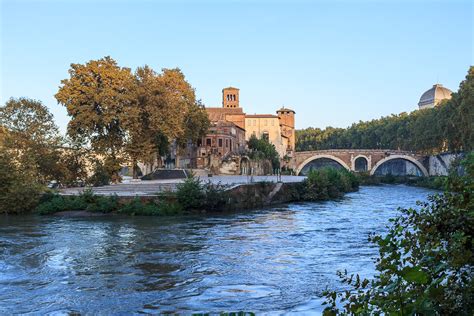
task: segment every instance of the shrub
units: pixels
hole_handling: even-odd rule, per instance
[[[87,204],[81,196],[65,196],[55,195],[54,197],[50,197],[48,201],[40,204],[36,207],[35,212],[42,215],[51,214],[64,211],[83,210],[87,209]]]
[[[101,162],[97,161],[96,161],[94,165],[93,175],[87,180],[87,183],[95,187],[98,186],[108,185],[111,181],[111,177],[105,166]]]
[[[21,213],[28,212],[35,208],[39,200],[40,195],[44,188],[35,181],[37,180],[33,177],[27,177],[24,173],[19,171],[13,162],[11,157],[0,148],[0,213]]]
[[[314,201],[338,198],[342,197],[344,193],[350,192],[358,189],[359,182],[356,176],[345,170],[339,170],[332,168],[325,168],[323,169],[311,170],[308,174],[307,178],[303,181],[301,189],[302,189],[301,196],[303,200],[310,201]]]
[[[150,202],[146,203],[142,202],[140,198],[137,197],[130,202],[125,204],[119,209],[119,213],[130,215],[139,216],[153,216],[176,215],[182,213],[182,207],[175,202],[171,202],[164,200],[159,201],[156,203]]]
[[[118,204],[118,200],[117,196],[94,196],[94,199],[89,202],[86,209],[87,211],[94,212],[109,213],[117,210],[119,206]]]
[[[205,193],[200,179],[196,177],[191,173],[186,180],[182,183],[178,184],[176,193],[176,197],[179,204],[186,210],[193,210],[200,209],[204,206],[205,202]]]
[[[216,184],[212,184],[209,180],[204,186],[205,200],[205,206],[206,210],[213,211],[220,211],[224,209],[227,204],[228,200],[228,196],[227,191],[228,186],[224,185],[220,183]]]
[[[326,304],[330,304],[324,311],[323,315],[354,315],[473,315],[474,309],[474,250],[473,246],[474,222],[474,153],[471,153],[463,163],[467,174],[462,177],[454,173],[449,176],[445,194],[430,196],[428,202],[420,203],[421,209],[401,209],[401,215],[392,220],[387,235],[373,235],[369,238],[379,249],[379,256],[376,261],[377,276],[372,280],[362,279],[357,275],[348,275],[346,271],[338,273],[349,288],[343,292],[326,291]]]

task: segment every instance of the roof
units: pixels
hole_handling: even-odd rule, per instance
[[[295,113],[295,111],[291,109],[283,107],[280,108],[280,109],[276,111],[277,113],[280,112],[291,112]]]
[[[234,127],[242,130],[245,131],[245,129],[244,129],[232,122],[228,121],[219,121],[211,123],[211,127],[216,127],[220,128],[227,127]]]
[[[230,86],[222,89],[223,91],[226,90],[238,90],[240,89]]]
[[[440,84],[434,84],[433,87],[423,93],[419,101],[418,105],[421,107],[426,105],[435,104],[439,103],[441,100],[446,99],[450,99],[451,97],[452,91],[449,89],[444,87]]]
[[[270,114],[248,114],[247,113],[246,118],[279,118],[278,116]]]
[[[242,108],[233,108],[217,107],[214,107],[210,108],[205,108],[208,114],[210,122],[211,121],[222,121],[226,120],[226,116],[229,115],[246,115],[243,112]]]

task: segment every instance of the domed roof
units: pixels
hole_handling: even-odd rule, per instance
[[[452,91],[449,89],[444,87],[440,84],[435,84],[432,88],[423,93],[419,101],[418,105],[420,108],[424,108],[431,107],[438,105],[442,100],[451,98]]]

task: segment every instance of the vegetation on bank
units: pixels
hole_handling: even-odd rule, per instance
[[[248,142],[248,148],[249,152],[248,155],[250,159],[257,160],[261,160],[265,159],[271,162],[272,168],[274,170],[280,168],[280,157],[274,145],[270,143],[268,139],[262,138],[258,139],[255,135],[251,135]]]
[[[435,190],[445,190],[447,183],[447,178],[449,177],[443,176],[417,177],[418,176],[396,176],[389,174],[382,176],[372,176],[367,173],[358,173],[357,177],[361,185],[370,185],[393,184],[405,184],[411,186],[422,187]]]
[[[335,149],[397,149],[421,152],[430,154],[448,151],[470,151],[474,149],[474,66],[471,66],[465,80],[460,83],[459,90],[452,95],[452,99],[445,101],[439,106],[429,109],[417,110],[410,113],[403,113],[380,118],[371,121],[355,123],[347,128],[336,128],[328,127],[324,129],[310,128],[296,131],[296,151]]]
[[[338,273],[349,288],[343,292],[327,291],[325,315],[472,315],[474,311],[474,249],[473,241],[474,227],[474,153],[470,153],[462,163],[465,169],[465,175],[461,176],[453,173],[446,179],[446,193],[430,196],[428,202],[420,203],[421,209],[400,209],[401,214],[393,219],[387,235],[371,235],[370,239],[379,249],[379,255],[375,262],[377,273],[373,280],[363,279],[358,274],[349,274],[345,271]]]
[[[83,211],[106,213],[112,213],[131,215],[149,215],[158,216],[188,214],[207,212],[224,212],[230,210],[235,210],[236,201],[229,196],[228,186],[203,181],[192,175],[182,183],[177,186],[176,192],[169,192],[159,195],[156,199],[144,201],[138,197],[130,201],[126,201],[115,196],[109,196],[93,195],[91,190],[86,190],[79,196],[65,196],[49,193],[42,196],[39,204],[35,209],[36,213],[43,215],[66,211]],[[292,201],[320,201],[341,198],[344,194],[358,189],[358,179],[350,172],[333,169],[312,170],[307,179],[300,183],[294,185],[293,189],[290,193]],[[264,200],[266,194],[270,192],[274,183],[268,182],[256,182],[256,186],[261,185]],[[260,200],[254,204],[250,203],[245,205],[257,207],[262,205]],[[244,194],[239,199],[247,200],[253,198]],[[255,195],[255,191],[248,193]]]
[[[345,193],[357,191],[359,187],[359,181],[356,175],[346,170],[330,168],[324,168],[322,169],[318,169],[310,170],[305,180],[298,185],[296,192],[294,192],[296,201],[319,201],[342,198]]]

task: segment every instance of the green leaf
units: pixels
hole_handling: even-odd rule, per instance
[[[401,272],[401,274],[402,278],[408,282],[410,282],[420,284],[424,284],[428,283],[428,279],[429,277],[427,273],[423,272],[420,268],[416,267],[405,267]]]

